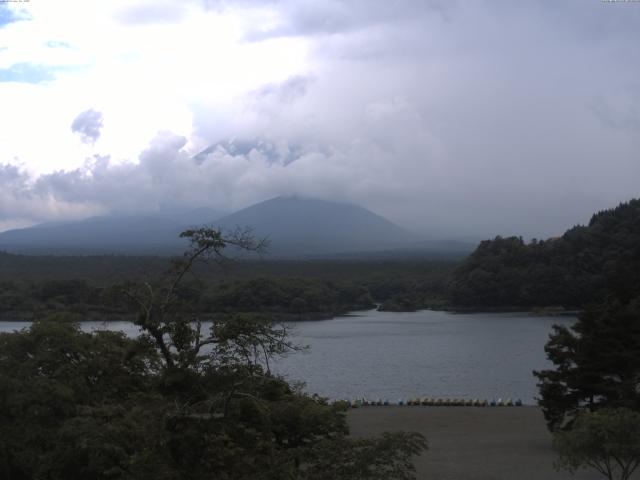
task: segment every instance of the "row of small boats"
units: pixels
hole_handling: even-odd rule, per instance
[[[357,408],[365,406],[388,406],[392,405],[399,406],[461,406],[488,407],[505,406],[509,407],[514,406],[523,406],[521,399],[512,400],[511,398],[504,399],[500,398],[496,399],[478,399],[430,398],[424,398],[399,399],[396,401],[391,401],[387,399],[368,400],[364,398],[352,400],[340,400],[337,402],[346,402],[349,407],[353,408]]]

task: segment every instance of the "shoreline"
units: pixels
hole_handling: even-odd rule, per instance
[[[444,312],[463,315],[468,314],[503,314],[510,313],[544,317],[575,317],[580,314],[581,310],[565,310],[558,307],[549,306],[545,307],[534,306],[526,307],[517,307],[513,306],[488,308],[480,307],[448,306],[437,306],[407,310],[394,310],[380,309],[380,303],[370,308],[359,308],[347,310],[308,312],[304,313],[278,312],[216,312],[212,314],[199,313],[203,316],[237,314],[262,315],[273,316],[275,322],[311,322],[336,319],[342,317],[358,316],[364,312],[376,311],[383,313],[414,313],[424,311]],[[110,322],[133,321],[137,313],[129,312],[102,311],[89,309],[85,312],[75,312],[71,310],[62,310],[73,315],[84,315],[88,318],[80,321],[99,321]],[[0,313],[0,322],[30,322],[40,315],[44,317],[57,312],[44,310],[40,312],[26,311],[8,311]]]
[[[578,316],[582,311],[578,309],[564,309],[553,307],[527,306],[484,307],[476,306],[449,306],[443,305],[410,310],[376,309],[376,311],[398,313],[409,313],[423,311],[435,311],[448,312],[454,314],[494,313],[518,313],[529,314],[533,316],[560,316]]]

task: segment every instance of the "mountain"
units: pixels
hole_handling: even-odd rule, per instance
[[[218,220],[215,225],[228,231],[238,227],[250,226],[255,236],[261,238],[266,237],[270,241],[269,252],[272,256],[287,256],[316,255],[389,249],[404,247],[419,239],[415,235],[384,218],[362,207],[355,205],[293,196],[295,197],[277,197],[251,206]]]
[[[186,244],[179,236],[180,232],[191,226],[207,223],[211,224],[220,214],[217,210],[201,208],[196,210],[186,211],[176,211],[163,216],[109,216],[93,217],[74,222],[66,222],[46,223],[27,228],[12,230],[0,233],[0,249],[12,252],[42,254],[138,253],[153,254],[163,254],[174,253],[183,249]]]
[[[449,242],[429,242],[365,208],[356,205],[294,196],[274,198],[248,207],[222,218],[218,212],[206,208],[189,211],[166,211],[165,215],[149,216],[120,216],[114,215],[88,218],[80,221],[63,223],[49,223],[0,233],[0,250],[16,253],[41,254],[150,254],[158,255],[175,254],[185,249],[186,243],[178,234],[191,226],[206,224],[229,231],[239,228],[251,228],[255,237],[269,239],[268,258],[295,257],[373,257],[388,258],[396,256],[407,257],[455,252],[458,256],[471,250]]]

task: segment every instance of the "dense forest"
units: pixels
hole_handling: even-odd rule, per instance
[[[352,310],[367,309],[376,307],[366,288],[348,284],[341,284],[315,279],[288,279],[259,278],[251,280],[228,282],[216,282],[208,286],[195,282],[186,282],[175,294],[185,307],[185,313],[217,312],[222,314],[242,312],[246,313],[259,312],[274,314],[282,319],[300,320],[329,317]],[[89,319],[104,320],[129,319],[136,311],[124,295],[128,283],[100,287],[81,280],[70,280],[60,281],[50,280],[33,284],[19,284],[8,282],[0,283],[0,318],[29,320],[54,315],[62,311],[72,315],[76,320]]]
[[[640,291],[640,200],[632,200],[611,209],[594,214],[587,226],[575,226],[560,237],[546,240],[533,240],[527,244],[521,237],[497,238],[482,242],[474,252],[454,270],[449,287],[450,302],[457,306],[488,307],[506,307],[562,306],[569,309],[580,308],[588,303],[600,301],[606,296],[612,294],[625,302]]]
[[[245,313],[266,312],[285,320],[320,319],[355,310],[375,308],[376,304],[386,310],[411,310],[444,303],[448,276],[456,263],[439,260],[367,260],[252,261],[244,260],[229,261],[223,264],[194,266],[193,272],[176,293],[191,312]],[[111,256],[38,257],[0,253],[0,319],[12,320],[41,318],[64,311],[72,314],[72,318],[112,320],[129,318],[136,311],[123,295],[129,283],[156,277],[171,266],[169,259],[161,257]]]
[[[498,254],[481,255],[481,248],[476,253],[476,270],[482,265],[502,264],[511,271],[498,273],[493,288],[506,290],[509,277],[512,284],[507,299],[499,300],[501,292],[475,291],[476,296],[465,296],[474,290],[458,290],[464,300],[475,302],[517,301],[522,303],[552,299],[558,304],[579,306],[581,311],[575,324],[569,327],[556,324],[545,347],[546,354],[554,368],[535,372],[540,393],[539,401],[549,428],[564,439],[562,431],[576,431],[575,436],[585,434],[580,428],[593,412],[614,412],[640,410],[640,216],[640,200],[634,200],[610,210],[597,213],[586,227],[574,227],[561,238],[550,242],[516,246],[513,240],[502,240],[483,244],[484,252],[492,250]],[[592,445],[634,445],[629,439],[613,440],[599,437]],[[505,243],[522,252],[518,263],[510,252],[499,253],[499,247]],[[463,273],[461,266],[456,272],[462,285],[474,275],[473,269]],[[550,275],[557,275],[557,285],[555,291],[542,281],[545,275]],[[538,296],[525,296],[536,286]],[[618,428],[606,427],[609,432],[621,432]],[[589,459],[593,459],[596,450],[590,450]],[[620,459],[620,450],[614,456]]]
[[[574,327],[555,327],[545,350],[555,368],[535,372],[540,390],[540,405],[552,432],[566,431],[587,411],[611,408],[639,409],[638,383],[640,288],[640,199],[595,214],[587,226],[576,226],[558,238],[527,242],[518,236],[484,241],[461,264],[440,260],[371,260],[249,261],[191,264],[188,258],[104,256],[72,257],[34,257],[0,254],[0,318],[36,320],[28,331],[0,335],[2,351],[10,353],[0,359],[0,390],[11,393],[1,399],[0,466],[14,478],[101,478],[95,473],[111,467],[109,478],[143,478],[148,473],[188,474],[186,478],[207,478],[213,471],[222,478],[327,478],[414,478],[410,458],[427,448],[421,435],[397,433],[370,440],[348,439],[343,405],[329,405],[322,399],[304,394],[269,372],[269,359],[296,348],[286,341],[286,329],[275,327],[272,320],[304,320],[325,318],[353,310],[377,307],[384,310],[559,307],[582,310]],[[136,340],[115,332],[82,333],[75,322],[90,319],[132,319],[144,333]],[[219,232],[202,229],[201,235],[213,235],[213,243],[195,236],[192,259],[219,244]],[[210,321],[209,333],[201,335],[202,320]]]
[[[554,307],[571,310],[580,309],[590,302],[597,302],[612,294],[626,302],[640,289],[640,200],[632,200],[615,208],[595,213],[587,226],[575,226],[560,237],[526,242],[520,237],[499,237],[481,242],[475,251],[462,262],[446,259],[419,258],[385,259],[238,260],[211,266],[198,266],[177,293],[194,312],[248,313],[260,311],[278,315],[282,319],[311,319],[326,318],[349,311],[377,307],[382,310],[407,311],[425,308],[484,309]],[[132,315],[134,311],[121,295],[127,284],[158,276],[170,266],[170,260],[164,257],[120,256],[36,256],[14,255],[0,252],[0,319],[33,319],[65,310],[81,318],[119,319]]]
[[[274,325],[269,315],[228,314],[203,328],[202,319],[184,313],[193,300],[181,292],[195,262],[220,257],[220,252],[229,242],[211,228],[190,232],[191,248],[160,276],[125,286],[125,295],[136,307],[135,322],[142,334],[132,339],[117,331],[82,332],[77,323],[44,321],[39,317],[27,330],[0,334],[0,478],[64,480],[74,478],[101,480],[112,479],[264,479],[409,480],[416,477],[411,459],[428,447],[420,433],[389,432],[375,438],[359,439],[349,437],[344,403],[329,405],[325,399],[306,394],[270,372],[270,359],[299,349],[288,340],[286,327]],[[62,295],[91,295],[91,289],[81,283],[65,285],[65,290],[49,290]],[[252,249],[254,243],[246,242],[243,248]]]

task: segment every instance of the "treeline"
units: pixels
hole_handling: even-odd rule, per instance
[[[361,286],[324,281],[317,279],[286,279],[261,278],[247,281],[217,282],[210,285],[202,285],[195,282],[187,283],[176,291],[177,300],[184,313],[249,313],[258,312],[291,315],[293,319],[327,317],[353,310],[375,308],[374,302],[367,289]],[[16,320],[38,318],[60,312],[75,314],[80,319],[123,319],[133,315],[135,308],[126,297],[127,284],[121,284],[99,287],[80,280],[54,280],[31,284],[7,282],[0,283],[0,318]]]
[[[421,260],[411,261],[393,261],[375,260],[359,261],[337,260],[281,261],[245,261],[239,260],[224,265],[194,266],[194,275],[176,292],[188,313],[210,313],[267,312],[288,319],[306,319],[327,318],[350,311],[373,308],[379,303],[384,310],[413,310],[443,303],[448,277],[455,264],[450,262]],[[0,320],[28,320],[62,312],[72,313],[77,319],[116,320],[130,317],[134,308],[122,294],[128,283],[139,283],[162,274],[170,266],[168,258],[155,257],[90,256],[86,257],[33,257],[0,253],[0,310]]]
[[[471,255],[453,271],[449,288],[450,302],[457,306],[502,307],[562,306],[569,309],[582,307],[588,303],[600,301],[611,294],[625,303],[640,292],[640,200],[632,200],[613,209],[602,211],[594,215],[587,226],[575,226],[560,237],[543,241],[533,240],[528,244],[520,237],[499,238],[483,241]]]
[[[82,280],[50,280],[42,282],[30,283],[5,281],[0,283],[0,320],[32,320],[38,318],[44,318],[62,313],[71,314],[71,318],[78,320],[98,320],[121,319],[130,314],[130,309],[123,296],[120,286],[99,287]]]
[[[249,281],[223,282],[217,284],[202,295],[198,303],[202,311],[229,313],[245,312],[284,313],[303,318],[309,315],[320,314],[324,316],[331,316],[353,310],[371,309],[375,307],[374,301],[367,289],[361,285],[344,284],[316,279],[289,279],[258,278]]]
[[[377,304],[381,310],[406,311],[428,308],[526,308],[555,306],[573,310],[612,295],[624,302],[640,293],[640,200],[633,200],[594,215],[587,226],[575,226],[558,238],[526,242],[520,237],[501,237],[481,242],[475,251],[461,263],[435,260],[339,260],[235,261],[226,266],[199,266],[194,269],[194,281],[185,285],[182,292],[192,309],[202,312],[265,312],[307,318],[325,318],[347,311],[370,308]],[[20,318],[26,313],[31,316],[64,310],[74,312],[85,318],[120,317],[129,313],[120,295],[124,284],[156,277],[169,267],[169,259],[161,257],[94,256],[86,257],[32,257],[0,253],[0,318]]]
[[[249,280],[264,277],[287,278],[317,278],[335,281],[366,281],[376,278],[417,277],[439,271],[449,271],[459,262],[460,258],[428,258],[415,256],[403,258],[325,259],[264,259],[260,260],[252,259],[232,258],[222,264],[214,262],[208,265],[194,265],[193,275],[204,281]],[[48,280],[85,280],[91,284],[105,285],[117,282],[141,280],[156,277],[171,268],[171,258],[158,256],[99,255],[79,256],[59,256],[47,255],[35,256],[11,254],[0,251],[0,281],[21,282],[33,283]]]
[[[427,449],[425,438],[419,433],[390,432],[376,438],[356,439],[349,436],[345,402],[330,405],[317,395],[310,395],[271,372],[270,364],[274,358],[301,350],[287,338],[287,329],[273,323],[269,315],[231,314],[212,318],[209,329],[179,313],[197,304],[200,291],[187,284],[196,261],[211,257],[219,259],[219,250],[227,242],[214,230],[205,228],[189,234],[190,247],[163,276],[125,285],[126,296],[135,306],[134,324],[142,331],[135,339],[115,331],[82,332],[76,322],[34,321],[29,328],[13,333],[0,333],[0,478],[65,480],[70,478],[131,480],[152,478],[203,480],[207,479],[392,480],[415,479],[411,458]],[[95,301],[90,285],[65,283],[40,285],[34,292],[42,301],[56,299]],[[291,286],[291,294],[302,295],[312,287],[304,286],[298,290]],[[274,285],[258,285],[276,294]],[[74,293],[74,286],[85,293]]]
[[[379,310],[386,311],[412,311],[430,308],[440,308],[448,305],[448,285],[449,277],[452,267],[435,268],[429,271],[424,271],[419,274],[409,274],[385,277],[381,276],[370,279],[364,283],[373,298],[379,302]]]
[[[432,280],[424,283],[417,279],[398,277],[389,279],[371,278],[367,282],[351,281],[335,281],[316,278],[291,278],[261,277],[248,280],[220,281],[205,283],[193,281],[185,283],[175,292],[180,311],[187,314],[267,313],[285,320],[298,320],[328,318],[351,311],[376,308],[376,303],[383,303],[382,309],[393,310],[412,310],[424,306],[426,298],[434,298],[429,289],[433,282],[440,289],[445,282]],[[135,307],[126,296],[127,282],[98,287],[84,280],[49,280],[35,283],[0,281],[0,320],[30,320],[65,312],[77,320],[115,320],[130,319],[135,311]]]

